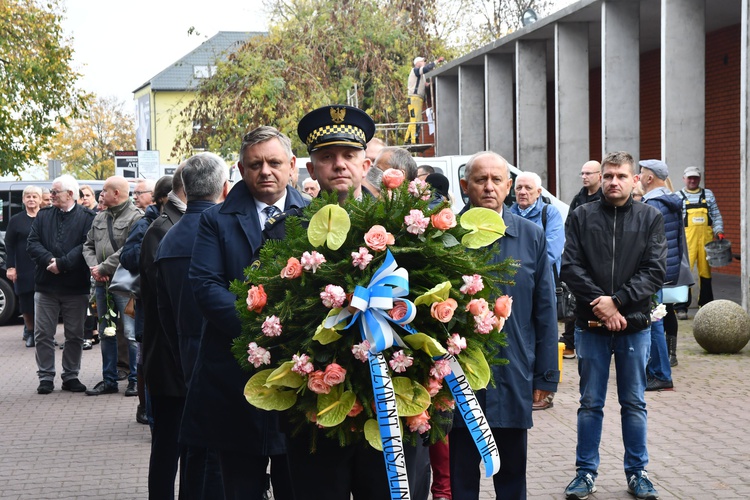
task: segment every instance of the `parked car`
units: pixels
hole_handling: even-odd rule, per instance
[[[13,284],[7,277],[6,272],[6,254],[4,238],[0,238],[0,325],[4,325],[13,317],[17,316],[17,311],[18,303]]]

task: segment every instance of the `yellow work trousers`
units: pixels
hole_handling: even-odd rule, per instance
[[[687,244],[689,252],[689,258],[691,271],[697,263],[699,277],[704,278],[711,278],[711,269],[707,261],[706,254],[705,245],[713,240],[713,230],[708,224],[708,214],[707,209],[698,208],[687,210],[688,225],[685,229]]]
[[[421,121],[424,98],[417,95],[410,95],[409,98],[408,110],[409,116],[409,123],[404,141],[406,143],[416,144],[418,141],[418,126],[417,122]]]

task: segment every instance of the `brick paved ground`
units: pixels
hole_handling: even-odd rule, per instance
[[[20,324],[0,328],[0,499],[147,499],[146,483],[150,440],[148,427],[135,423],[136,398],[125,398],[122,393],[95,397],[61,392],[59,374],[52,395],[37,396],[34,351],[23,346]],[[679,366],[674,369],[675,391],[648,394],[650,473],[663,498],[692,499],[719,498],[750,498],[750,385],[750,346],[737,355],[708,355],[692,340],[692,320],[681,321],[678,349]],[[564,360],[564,377],[553,409],[535,413],[535,426],[529,433],[529,499],[561,499],[565,487],[574,474],[578,380],[575,360]],[[605,423],[601,449],[602,459],[597,493],[590,498],[603,500],[632,498],[627,493],[622,468],[622,447],[616,395],[611,389],[605,409]],[[81,381],[91,387],[102,378],[99,345],[84,353]],[[726,290],[717,282],[716,298],[738,298],[738,280],[730,280]],[[481,499],[494,499],[490,480],[484,480]]]

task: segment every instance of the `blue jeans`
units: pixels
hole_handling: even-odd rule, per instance
[[[581,394],[577,422],[578,443],[576,453],[576,467],[579,472],[587,472],[596,477],[600,461],[599,448],[611,360],[614,353],[618,399],[620,406],[623,443],[625,448],[624,465],[626,477],[646,469],[648,462],[647,439],[647,414],[645,398],[646,378],[646,367],[650,350],[651,337],[650,328],[629,334],[599,334],[575,327],[575,347],[577,355]]]
[[[99,316],[99,328],[101,343],[103,379],[107,385],[117,385],[118,380],[117,371],[118,350],[116,336],[107,337],[102,334],[107,325],[103,312],[107,310],[106,299],[106,287],[96,285],[95,290],[97,309]],[[123,313],[130,298],[116,294],[112,294],[116,310],[123,323],[123,331],[129,345],[129,362],[130,374],[128,378],[128,382],[137,382],[137,343],[135,339],[135,319]]]
[[[658,379],[664,381],[672,381],[671,369],[663,319],[652,322],[650,333],[651,339],[650,358],[648,362],[647,371],[649,377]],[[657,294],[657,301],[661,304],[662,296],[661,289]]]

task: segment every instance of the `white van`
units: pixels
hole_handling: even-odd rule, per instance
[[[459,179],[463,178],[465,165],[471,155],[458,155],[454,156],[432,157],[415,157],[416,165],[430,165],[449,179],[450,192],[454,201],[452,209],[458,214],[468,201],[468,197],[461,190]],[[566,220],[569,209],[569,205],[563,202],[543,188],[542,195],[548,198],[555,207],[560,211],[563,220]],[[305,166],[309,158],[301,157],[296,159],[296,164],[299,171],[299,186],[309,175]],[[504,203],[509,207],[515,200],[515,182]],[[514,180],[522,171],[510,164],[511,176]]]

